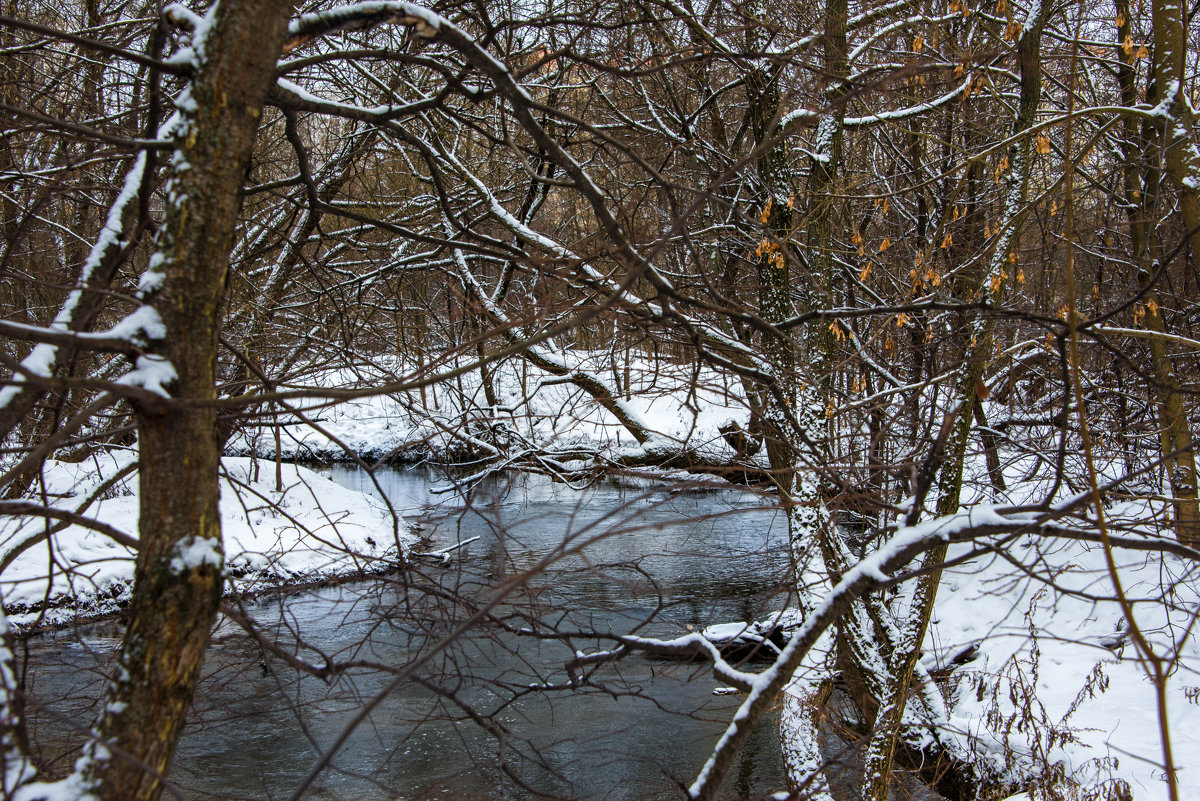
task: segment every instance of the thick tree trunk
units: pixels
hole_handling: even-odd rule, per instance
[[[812,611],[812,563],[823,556],[828,573],[838,572],[830,557],[838,551],[836,530],[823,501],[819,477],[799,468],[805,451],[814,466],[828,461],[830,423],[825,413],[833,378],[831,333],[821,319],[804,332],[810,363],[816,374],[812,380],[801,382],[795,368],[795,343],[786,335],[764,343],[764,352],[779,371],[786,406],[775,393],[766,399],[764,427],[768,454],[788,515],[788,528],[799,607],[807,614]],[[848,71],[846,26],[848,11],[847,0],[827,0],[823,34],[825,69],[831,84],[825,89],[826,108],[819,121],[811,161],[805,222],[811,284],[807,293],[809,308],[828,306],[832,291],[834,187],[840,167],[843,134],[845,81]],[[786,243],[793,237],[793,205],[786,166],[786,150],[780,142],[759,160],[758,171],[768,195],[763,217],[776,241],[773,249],[760,247],[758,270],[760,287],[759,312],[769,322],[779,322],[794,313],[788,266],[778,243]],[[826,784],[817,721],[829,696],[829,680],[810,682],[794,677],[780,724],[789,785],[794,792],[817,801],[831,800]],[[756,142],[764,142],[773,129],[779,102],[778,78],[772,75],[770,83],[758,88],[750,109]]]
[[[102,799],[129,801],[157,799],[191,700],[222,590],[222,552],[218,494],[219,451],[213,405],[217,340],[229,255],[240,204],[240,194],[264,100],[273,78],[291,7],[291,0],[220,0],[194,42],[198,71],[174,134],[178,142],[154,267],[144,284],[147,303],[160,315],[165,335],[154,345],[161,375],[176,375],[168,385],[172,400],[158,408],[138,408],[140,491],[139,549],[128,627],[98,730],[100,741],[92,751],[88,777]]]

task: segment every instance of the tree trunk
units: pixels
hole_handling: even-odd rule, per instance
[[[209,13],[209,25],[196,34],[197,73],[174,135],[177,145],[154,269],[143,282],[147,304],[160,315],[166,335],[153,347],[163,375],[173,370],[170,401],[137,409],[140,456],[140,541],[128,627],[109,689],[87,775],[101,799],[129,801],[157,799],[190,703],[221,595],[223,558],[218,500],[219,450],[214,406],[217,339],[229,256],[240,205],[240,194],[265,96],[272,82],[291,7],[291,0],[224,0]]]
[[[1152,2],[1155,82],[1161,96],[1160,106],[1167,110],[1166,118],[1158,121],[1166,171],[1177,185],[1180,194],[1179,205],[1188,243],[1189,259],[1194,270],[1200,263],[1200,150],[1193,140],[1194,120],[1185,92],[1187,77],[1187,44],[1185,36],[1185,10],[1182,4],[1165,0]],[[1200,548],[1200,498],[1197,491],[1197,476],[1193,439],[1185,404],[1162,338],[1156,337],[1150,340],[1155,376],[1163,459],[1172,491],[1176,536],[1184,544]],[[1166,331],[1158,304],[1149,307],[1145,322],[1150,330],[1160,334]]]
[[[788,335],[763,344],[765,353],[782,378],[781,392],[767,395],[764,424],[768,456],[788,515],[788,528],[799,606],[806,615],[813,609],[810,564],[823,555],[830,573],[834,572],[830,556],[838,550],[834,526],[822,498],[819,476],[800,469],[800,455],[806,451],[814,466],[827,461],[829,420],[825,412],[832,382],[831,335],[822,319],[803,332],[815,373],[813,380],[801,382],[795,368],[795,344]],[[831,82],[823,95],[827,107],[819,120],[810,168],[806,222],[811,286],[808,292],[808,306],[826,306],[831,295],[833,255],[832,228],[833,192],[840,165],[843,133],[845,80],[848,71],[846,25],[848,10],[847,0],[826,0],[823,41],[826,74]],[[829,695],[829,681],[808,682],[794,677],[780,725],[789,785],[796,792],[818,801],[831,799],[824,781],[817,719]],[[792,200],[784,143],[778,143],[759,159],[758,170],[768,198],[762,218],[779,244],[792,239]],[[795,312],[786,260],[777,243],[773,250],[760,247],[758,270],[760,286],[759,313],[769,322],[779,322]],[[773,130],[779,102],[778,77],[772,75],[770,84],[763,86],[752,100],[751,113],[756,143],[763,143]]]

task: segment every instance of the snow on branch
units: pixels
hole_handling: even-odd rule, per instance
[[[304,14],[290,24],[284,46],[284,52],[289,52],[315,38],[339,31],[366,29],[386,24],[398,24],[411,26],[416,34],[423,38],[433,38],[447,21],[439,15],[422,6],[405,2],[372,1],[339,6],[326,11]]]
[[[70,332],[73,327],[75,313],[83,296],[84,289],[91,281],[97,270],[113,251],[123,245],[124,231],[123,221],[126,209],[137,196],[142,181],[147,159],[145,151],[138,155],[126,176],[120,192],[110,208],[104,225],[83,265],[77,287],[72,290],[49,327],[53,331]],[[0,408],[6,406],[21,391],[25,373],[44,378],[50,377],[57,359],[59,345],[44,341],[36,345],[20,364],[22,369],[12,376],[10,385],[0,389]]]
[[[881,122],[897,121],[924,114],[943,105],[961,96],[973,80],[969,77],[954,89],[932,100],[896,110],[879,112],[857,117],[847,117],[843,124],[847,127],[859,127]],[[804,108],[799,108],[787,113],[781,117],[779,125],[781,129],[798,120],[811,121],[815,119],[824,120],[824,116],[819,112]],[[817,144],[816,150],[821,153],[821,148]]]

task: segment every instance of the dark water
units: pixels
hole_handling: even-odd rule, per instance
[[[418,798],[519,799],[546,793],[569,797],[642,800],[681,798],[739,700],[711,694],[717,683],[703,664],[666,662],[635,655],[583,674],[574,687],[565,666],[574,654],[613,647],[602,635],[610,632],[673,636],[717,622],[756,618],[785,604],[786,549],[782,521],[754,495],[737,490],[681,491],[604,482],[579,492],[533,476],[505,475],[481,483],[468,496],[430,493],[448,482],[422,470],[385,470],[376,475],[399,511],[423,510],[430,551],[479,536],[447,565],[419,559],[411,573],[247,602],[246,608],[272,642],[307,663],[358,662],[330,682],[298,673],[285,659],[266,653],[228,620],[220,625],[172,775],[184,798],[288,798],[300,787],[318,759],[369,702],[376,704],[306,792],[309,798],[382,799]],[[114,623],[32,638],[27,642],[28,689],[41,705],[33,715],[34,736],[45,757],[65,767],[73,757],[72,735],[94,718],[99,672],[121,634]],[[784,787],[774,720],[757,730],[726,786],[728,798],[769,793]],[[342,485],[369,490],[369,478],[356,468],[334,467],[329,475]],[[514,588],[480,622],[470,618],[507,583]]]

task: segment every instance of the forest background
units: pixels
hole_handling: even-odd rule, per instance
[[[836,693],[858,728],[863,797],[883,801],[900,763],[926,766],[926,780],[947,797],[1128,797],[1123,773],[1088,778],[1046,755],[1066,732],[1035,718],[1036,691],[978,680],[1012,705],[987,723],[995,739],[949,725],[965,689],[922,660],[944,568],[988,553],[1064,597],[1085,595],[1119,620],[1108,645],[1152,689],[1157,790],[1181,799],[1170,717],[1195,704],[1195,579],[1200,518],[1193,444],[1200,236],[1196,9],[1171,0],[1041,3],[916,0],[747,3],[311,3],[235,0],[203,4],[5,2],[0,23],[0,360],[0,482],[7,611],[29,627],[100,594],[116,595],[127,625],[99,718],[74,771],[38,778],[22,721],[23,686],[9,661],[4,676],[5,793],[13,797],[157,798],[234,568],[222,530],[222,455],[272,459],[276,492],[285,484],[283,458],[345,457],[368,469],[391,460],[434,459],[465,489],[500,470],[537,471],[576,486],[617,470],[750,486],[784,516],[792,567],[787,604],[796,621],[765,671],[732,663],[699,634],[668,641],[616,633],[568,666],[581,684],[634,653],[708,653],[720,680],[745,692],[745,702],[687,793],[713,798],[752,724],[780,702],[791,796],[826,798],[821,727]],[[54,554],[84,535],[124,549],[128,570],[108,583]],[[480,625],[530,574],[463,601],[445,621],[453,633]],[[95,510],[135,475],[137,516],[108,521]],[[403,564],[412,547],[392,514],[390,558]],[[1097,571],[1083,590],[1061,577],[1072,559]],[[396,687],[418,676],[421,659],[394,670]],[[1046,746],[1013,745],[1014,727]],[[346,555],[379,557],[343,537]],[[344,670],[291,659],[294,670]],[[13,568],[45,550],[31,575]],[[533,627],[531,640],[565,636]]]

